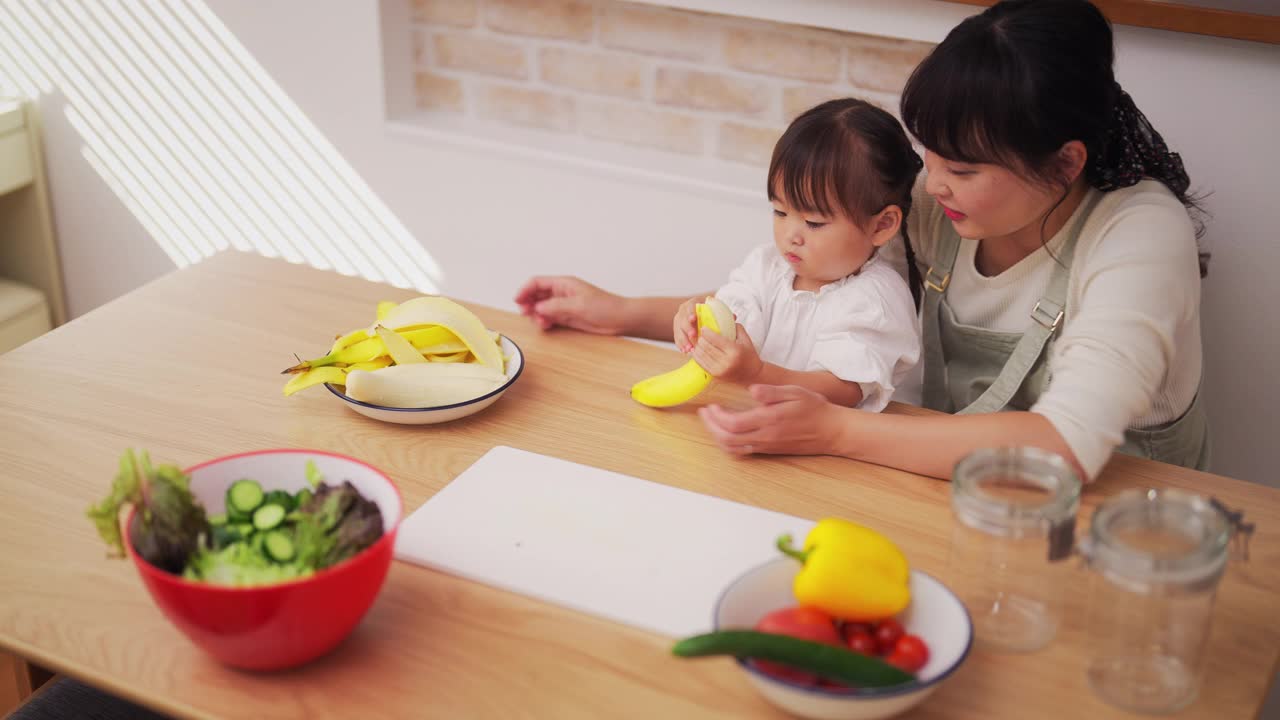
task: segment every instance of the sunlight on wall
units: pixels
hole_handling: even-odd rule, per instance
[[[0,0],[0,94],[33,98],[57,92],[65,98],[65,116],[84,141],[82,156],[177,266],[182,267],[230,247],[434,294],[444,279],[440,267],[204,4],[198,0],[146,2],[139,0]]]

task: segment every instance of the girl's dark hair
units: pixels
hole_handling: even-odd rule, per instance
[[[1103,14],[1089,0],[1005,0],[960,23],[912,73],[901,98],[901,115],[910,132],[928,149],[956,162],[998,164],[1034,181],[1065,187],[1066,180],[1058,176],[1054,161],[1058,150],[1069,141],[1080,140],[1087,150],[1086,182],[1104,192],[1134,185],[1146,176],[1162,182],[1190,212],[1199,239],[1204,229],[1198,199],[1188,195],[1190,181],[1181,161],[1115,80],[1112,28]],[[1207,269],[1208,253],[1200,252],[1201,276]]]
[[[803,113],[792,122],[775,146],[767,176],[767,189],[770,200],[782,199],[799,210],[826,216],[844,215],[860,226],[890,205],[897,205],[902,211],[901,235],[907,240],[906,220],[912,205],[912,187],[923,164],[899,122],[888,112],[862,100],[845,98],[825,102]],[[908,280],[917,309],[920,303],[921,279],[911,244],[906,241]]]

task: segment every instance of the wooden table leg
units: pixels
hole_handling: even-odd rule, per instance
[[[21,658],[6,652],[0,651],[0,717],[5,715],[27,699],[53,677],[53,673],[39,666],[29,663]]]

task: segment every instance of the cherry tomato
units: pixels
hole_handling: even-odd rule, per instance
[[[878,652],[878,646],[876,641],[870,633],[862,630],[856,630],[846,636],[846,644],[849,649],[870,656],[876,656]]]
[[[801,607],[790,607],[773,611],[760,620],[755,627],[757,631],[784,635],[838,646],[842,644],[842,640],[831,616],[815,608]],[[808,672],[797,670],[781,664],[753,659],[751,663],[758,669],[766,674],[795,683],[812,686],[818,683],[818,677]]]
[[[864,632],[874,637],[875,628],[873,624],[860,622],[846,621],[841,624],[842,634],[846,641],[854,632]]]
[[[888,654],[894,649],[899,638],[906,634],[903,627],[895,618],[889,618],[879,621],[875,627],[874,636],[881,653]]]
[[[889,664],[910,673],[914,673],[921,669],[928,661],[929,651],[927,646],[922,639],[914,635],[904,635],[899,638],[892,651],[886,659]]]

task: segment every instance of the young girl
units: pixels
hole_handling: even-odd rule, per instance
[[[878,250],[898,234],[911,207],[911,189],[922,164],[899,123],[889,113],[858,99],[840,99],[824,103],[798,116],[776,144],[767,176],[768,195],[773,207],[773,243],[754,249],[715,295],[733,310],[739,325],[734,341],[715,333],[698,334],[693,309],[699,298],[684,301],[673,319],[675,343],[710,374],[727,382],[804,386],[819,393],[835,404],[881,411],[921,355],[916,312],[920,281],[912,291],[891,264],[877,258]]]

